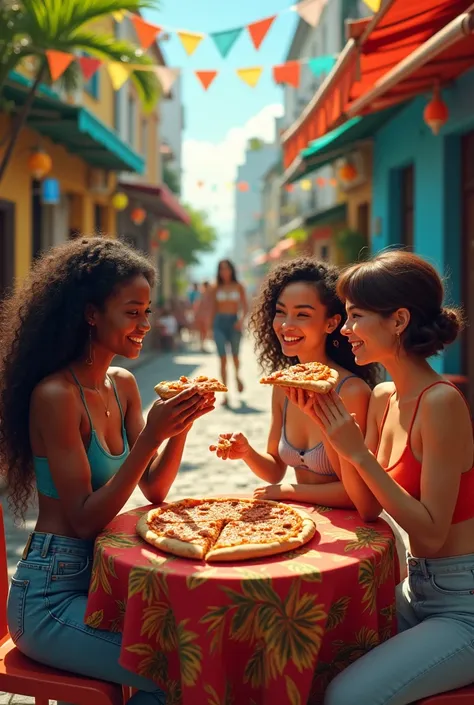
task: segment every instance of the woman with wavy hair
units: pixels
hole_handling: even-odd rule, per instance
[[[429,696],[467,685],[474,680],[474,451],[472,421],[467,403],[457,388],[434,371],[428,360],[455,340],[463,324],[458,310],[444,307],[443,283],[435,269],[417,255],[401,251],[388,251],[343,272],[337,289],[346,306],[347,320],[341,332],[351,344],[357,365],[383,364],[393,381],[378,385],[371,395],[365,437],[344,400],[337,393],[302,397],[301,406],[320,429],[341,460],[343,483],[360,514],[376,516],[383,508],[408,534],[410,548],[407,558],[408,577],[397,588],[398,634],[357,660],[333,680],[326,693],[323,705],[407,705]]]
[[[193,388],[168,401],[155,401],[144,424],[139,389],[131,372],[110,365],[114,356],[139,357],[145,335],[150,331],[149,308],[155,272],[148,260],[119,241],[90,237],[52,249],[35,263],[27,280],[3,306],[0,315],[0,465],[6,472],[14,513],[23,515],[33,491],[37,489],[39,512],[35,529],[29,538],[12,580],[8,603],[9,632],[20,651],[41,663],[139,689],[130,702],[136,705],[155,705],[165,702],[164,695],[152,681],[129,672],[118,664],[122,634],[89,628],[84,622],[95,537],[120,511],[138,485],[150,503],[163,501],[177,473],[189,428],[195,420],[213,408],[213,397],[200,397]]]
[[[339,333],[345,318],[344,306],[335,292],[339,269],[310,258],[300,258],[280,265],[272,271],[262,288],[251,318],[251,327],[255,336],[260,365],[267,373],[295,363],[317,361],[329,365],[339,372],[338,390],[360,425],[364,427],[371,387],[374,383],[376,370],[372,367],[357,367],[348,341]],[[242,459],[256,475],[269,484],[254,491],[257,498],[284,499],[314,503],[337,507],[354,507],[341,481],[341,462],[322,431],[297,405],[302,390],[285,390],[274,386],[272,400],[272,416],[266,454],[255,450],[242,433],[220,435],[232,442],[229,451],[218,451],[218,455],[224,459]],[[296,484],[282,483],[288,466],[295,468]]]

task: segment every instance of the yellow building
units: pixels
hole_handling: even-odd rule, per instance
[[[150,113],[145,113],[129,80],[118,92],[114,91],[106,66],[102,65],[93,78],[72,96],[61,95],[54,89],[43,85],[37,92],[26,126],[21,133],[0,188],[0,294],[26,275],[33,259],[43,250],[80,234],[102,233],[114,237],[117,233],[117,213],[112,204],[112,197],[121,178],[153,188],[160,188],[162,179],[159,132],[159,102]],[[52,167],[47,176],[59,184],[59,197],[53,205],[48,204],[45,191],[46,184],[35,179],[29,168],[29,159],[36,149],[44,150],[51,159]],[[27,98],[31,82],[27,69],[23,73],[11,72],[3,96],[20,108]],[[111,34],[124,31],[111,18],[101,22],[97,29]],[[148,233],[139,244],[149,247],[148,237],[154,222],[148,213],[140,226]],[[11,127],[11,117],[0,114],[0,135],[7,135]],[[165,63],[157,45],[149,49],[157,65]],[[131,197],[129,209],[121,215],[122,220],[133,213],[135,202]],[[180,207],[171,196],[171,211]],[[167,212],[165,207],[164,215],[170,217],[182,216]],[[132,25],[126,19],[121,25]],[[4,145],[0,142],[0,157]],[[129,36],[135,43],[137,37]]]

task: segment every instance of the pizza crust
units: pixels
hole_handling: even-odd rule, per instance
[[[189,379],[184,377],[179,380],[169,381],[163,381],[159,383],[154,387],[154,391],[164,400],[171,399],[187,389],[191,386],[195,386],[199,392],[206,393],[227,392],[228,390],[226,386],[218,380],[214,378],[205,378],[201,376],[193,379]],[[176,389],[174,385],[181,385],[179,389]]]
[[[299,388],[317,393],[324,394],[328,393],[336,386],[339,379],[339,373],[335,370],[331,368],[328,368],[330,372],[328,379],[320,380],[300,380],[296,377],[285,377],[285,370],[281,370],[283,376],[274,378],[270,376],[262,378],[260,381],[261,384],[266,384],[274,386]],[[291,367],[287,369],[291,370]]]
[[[151,510],[143,515],[139,520],[136,527],[137,532],[146,542],[163,551],[186,558],[202,560],[205,555],[205,547],[199,544],[159,535],[149,529],[148,522],[149,517],[151,518],[156,510]]]

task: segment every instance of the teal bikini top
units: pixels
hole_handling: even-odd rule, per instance
[[[91,433],[89,444],[86,451],[91,471],[91,484],[94,491],[105,485],[116,473],[124,461],[129,452],[129,447],[126,432],[123,412],[114,380],[109,376],[120,411],[122,424],[123,452],[119,455],[112,455],[103,448],[97,436],[85,398],[83,389],[74,372],[70,371],[77,385],[90,423]],[[51,498],[60,499],[51,474],[48,459],[45,457],[33,456],[34,469],[38,492]]]

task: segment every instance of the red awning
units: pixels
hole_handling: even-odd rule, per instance
[[[160,218],[178,221],[190,226],[190,217],[178,200],[168,187],[164,185],[154,186],[146,184],[126,182],[120,182],[119,187],[130,197],[140,202],[141,206],[147,209],[155,215]]]
[[[430,89],[438,82],[442,85],[449,82],[474,65],[474,22],[473,18],[474,6],[471,0],[391,0],[372,18],[351,23],[349,27],[350,38],[335,67],[298,120],[283,134],[284,164],[287,169],[303,149],[311,142],[329,131],[348,118],[383,109],[411,98]]]

